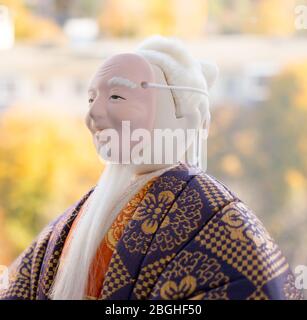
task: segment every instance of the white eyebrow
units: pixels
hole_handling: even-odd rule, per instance
[[[108,84],[109,86],[114,85],[120,85],[125,86],[129,88],[136,88],[139,86],[136,83],[128,79],[121,77],[117,77],[115,76],[108,80]]]

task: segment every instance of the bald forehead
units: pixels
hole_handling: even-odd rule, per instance
[[[107,84],[108,80],[114,77],[120,77],[128,79],[135,82],[139,83],[143,81],[153,81],[154,76],[154,72],[151,65],[146,59],[139,55],[132,53],[125,53],[121,54],[115,55],[106,60],[98,69],[94,77],[92,82],[92,86],[97,85],[97,81],[101,84]]]
[[[106,69],[119,66],[119,67],[124,68],[123,71],[131,72],[132,71],[137,74],[139,73],[142,74],[142,72],[147,72],[151,71],[151,67],[147,60],[141,56],[137,54],[131,53],[123,53],[125,54],[121,54],[115,55],[106,60],[102,66],[102,68]]]

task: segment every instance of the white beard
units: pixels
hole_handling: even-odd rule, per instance
[[[115,219],[118,212],[112,209],[116,203],[120,195],[128,188],[133,176],[133,169],[129,165],[111,164],[107,164],[102,174],[97,185],[89,199],[89,203],[74,230],[73,235],[66,251],[65,259],[61,259],[59,267],[51,293],[51,298],[55,300],[76,300],[83,299],[86,293],[89,270],[97,249],[101,241]]]
[[[138,190],[148,181],[155,176],[159,175],[170,168],[170,165],[147,165],[119,164],[107,163],[105,168],[99,179],[98,183],[85,205],[84,211],[78,221],[68,244],[64,257],[60,258],[59,266],[50,294],[51,298],[55,300],[77,300],[84,299],[86,292],[90,267],[99,246],[101,242],[122,208]],[[104,156],[97,141],[94,138],[94,142],[98,155],[102,161]],[[141,172],[141,177],[134,179]]]
[[[123,207],[137,191],[143,187],[150,179],[161,174],[173,166],[155,166],[149,167],[151,170],[135,179],[135,174],[138,170],[140,166],[117,164],[107,164],[102,174],[96,187],[90,196],[88,206],[85,207],[85,211],[78,222],[73,232],[72,238],[68,245],[65,257],[60,259],[60,263],[51,292],[51,298],[54,300],[80,300],[85,298],[90,267],[99,245],[119,213]]]

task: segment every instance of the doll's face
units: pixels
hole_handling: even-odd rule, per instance
[[[112,150],[114,157],[121,162],[126,158],[127,154],[123,155],[123,147],[127,148],[127,143],[122,138],[122,125],[124,120],[126,125],[130,125],[131,132],[137,129],[142,129],[152,132],[155,117],[156,101],[155,90],[147,90],[139,86],[135,87],[134,84],[139,84],[143,81],[154,82],[154,72],[150,64],[142,57],[136,54],[130,53],[116,55],[107,60],[97,71],[90,84],[88,92],[89,96],[89,111],[86,118],[87,125],[93,135],[95,146],[101,157],[110,159],[110,154],[104,154],[110,147],[109,142],[113,139],[112,143],[113,149],[118,149],[119,155],[116,150]],[[112,130],[118,134],[118,140],[109,134]],[[130,141],[129,152],[136,142]]]

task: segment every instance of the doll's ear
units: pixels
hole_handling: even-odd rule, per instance
[[[200,64],[201,66],[202,72],[207,82],[208,88],[211,88],[215,81],[216,81],[219,71],[217,66],[215,63],[204,60],[200,60]]]

